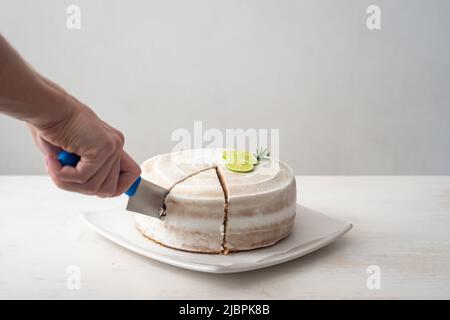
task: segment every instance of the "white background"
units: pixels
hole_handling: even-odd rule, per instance
[[[99,115],[124,132],[128,151],[140,162],[152,155],[170,151],[174,144],[170,139],[171,132],[177,128],[193,129],[193,120],[202,120],[205,128],[280,128],[281,158],[293,166],[297,174],[339,175],[344,174],[450,174],[450,1],[358,1],[216,0],[114,1],[0,0],[0,31],[36,69],[65,88],[94,109]],[[0,174],[26,174],[45,173],[43,163],[23,124],[0,115]],[[369,31],[366,27],[366,8],[371,4],[380,5],[382,12],[382,31]],[[71,3],[81,7],[82,29],[73,31],[66,29],[66,8]]]

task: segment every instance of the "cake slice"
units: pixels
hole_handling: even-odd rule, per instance
[[[282,162],[277,162],[277,169],[272,172],[264,172],[261,163],[253,172],[245,173],[238,173],[228,170],[222,170],[228,191],[228,203],[226,237],[226,246],[229,252],[249,250],[272,245],[288,235],[293,225],[296,213],[296,186],[295,177],[292,169]]]
[[[225,201],[222,187],[216,173],[215,167],[207,169],[202,169],[196,173],[192,173],[184,178],[176,182],[171,188],[165,200],[165,211],[163,216],[160,220],[138,214],[136,216],[137,228],[147,237],[163,245],[174,248],[196,252],[213,253],[221,253],[223,250],[224,229],[223,231],[224,209]]]

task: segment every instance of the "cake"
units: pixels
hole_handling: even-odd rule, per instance
[[[287,236],[292,229],[296,212],[296,186],[294,172],[285,163],[269,159],[261,160],[252,171],[243,173],[231,171],[226,167],[222,155],[224,150],[196,149],[158,155],[147,160],[141,165],[142,177],[169,190],[165,198],[159,219],[139,214],[135,215],[137,229],[146,237],[162,245],[172,248],[193,252],[223,254],[271,246]]]

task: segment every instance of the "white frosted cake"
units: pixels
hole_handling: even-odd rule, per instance
[[[224,253],[254,249],[272,245],[288,235],[293,225],[296,212],[296,190],[295,177],[291,168],[284,163],[268,159],[260,161],[251,172],[240,173],[229,170],[222,159],[222,150],[199,149],[176,152],[156,156],[145,161],[142,165],[142,177],[169,190],[164,202],[164,208],[161,212],[161,220],[136,213],[136,224],[139,231],[148,238],[164,246],[188,251],[206,253]]]

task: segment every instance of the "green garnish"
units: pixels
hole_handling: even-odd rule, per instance
[[[256,157],[258,161],[258,162],[265,159],[270,159],[270,153],[267,148],[258,148],[256,153]]]
[[[225,165],[229,170],[242,173],[249,172],[253,171],[254,167],[254,165],[249,163],[240,164],[234,163],[226,163]]]
[[[255,155],[251,153],[245,151],[229,150],[225,150],[222,156],[226,163],[231,163],[244,164],[248,163],[252,164],[256,164],[259,162],[258,161]]]
[[[249,172],[254,170],[254,166],[258,164],[262,160],[269,159],[270,153],[267,148],[263,149],[264,148],[258,148],[256,154],[253,154],[245,151],[231,150],[225,150],[222,155],[222,157],[225,161],[225,165],[229,170],[237,172]]]

